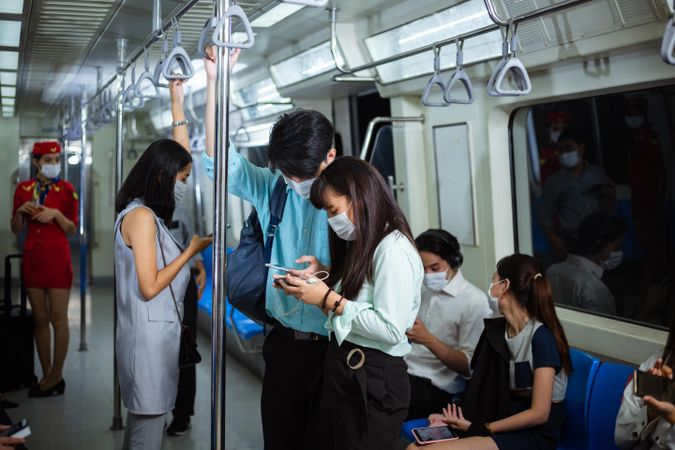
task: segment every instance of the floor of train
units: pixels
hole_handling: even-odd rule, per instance
[[[7,410],[14,421],[26,418],[33,433],[27,440],[27,447],[31,450],[120,449],[124,431],[111,431],[113,411],[113,362],[112,289],[94,287],[87,302],[87,352],[79,352],[80,336],[80,302],[77,288],[73,289],[69,310],[71,339],[69,352],[64,371],[64,378],[67,384],[65,395],[46,398],[28,398],[25,390],[9,392],[5,394],[7,398],[20,404],[19,408]],[[259,400],[261,389],[261,381],[232,358],[227,357],[226,372],[226,430],[225,437],[227,450],[262,450],[262,441]],[[206,357],[197,367],[197,395],[191,429],[186,435],[179,437],[165,437],[162,448],[166,450],[175,449],[210,449],[210,358]],[[203,356],[207,356],[210,343],[204,336],[199,336],[199,345]],[[39,363],[35,360],[36,375],[40,375]]]

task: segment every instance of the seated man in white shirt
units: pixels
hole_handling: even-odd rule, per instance
[[[466,380],[470,375],[469,364],[484,326],[483,320],[492,316],[486,294],[464,279],[460,270],[463,260],[458,241],[454,236],[443,230],[428,230],[415,239],[425,270],[424,283],[420,308],[413,327],[406,332],[413,349],[404,358],[408,366],[411,389],[411,400],[407,419],[425,418],[445,407],[464,391]]]
[[[621,219],[608,216],[599,212],[585,217],[581,222],[576,242],[566,260],[551,266],[547,271],[546,275],[551,285],[554,301],[559,304],[571,306],[594,312],[612,315],[616,314],[615,300],[609,289],[602,280],[604,271],[613,269],[620,265],[622,258],[622,249],[627,225]]]

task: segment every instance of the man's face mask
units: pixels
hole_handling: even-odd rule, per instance
[[[564,152],[560,154],[560,162],[563,167],[570,169],[576,167],[581,161],[580,153],[579,150],[572,150],[574,151]]]
[[[311,190],[312,185],[317,178],[313,178],[299,182],[292,180],[284,175],[282,175],[287,185],[289,185],[292,189],[295,192],[302,198],[306,200],[309,198]]]
[[[625,121],[628,126],[633,129],[637,129],[641,128],[644,124],[644,117],[639,115],[638,116],[626,115],[625,117]]]

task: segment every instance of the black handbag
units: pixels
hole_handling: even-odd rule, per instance
[[[194,366],[202,361],[202,358],[197,348],[198,346],[195,338],[192,334],[187,326],[183,325],[183,321],[179,310],[171,283],[169,283],[169,287],[173,301],[181,326],[181,331],[179,355],[179,368],[188,368]],[[159,236],[160,231],[158,227],[157,232],[157,237],[164,266],[166,267],[166,260]]]

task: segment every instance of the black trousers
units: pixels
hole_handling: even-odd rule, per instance
[[[190,416],[194,415],[194,404],[196,392],[196,366],[180,369],[177,394],[173,414],[175,418],[186,419]],[[191,275],[187,288],[184,300],[184,311],[183,324],[188,327],[195,338],[197,335],[197,315],[198,289],[193,277]]]
[[[433,413],[442,413],[442,408],[446,408],[448,404],[453,402],[453,395],[439,388],[432,384],[431,380],[413,375],[409,375],[409,379],[411,391],[411,399],[408,414],[405,420],[426,418]]]
[[[317,443],[319,418],[320,392],[323,375],[323,367],[328,341],[324,340],[308,341],[295,340],[292,335],[292,331],[276,326],[266,337],[263,347],[263,355],[265,362],[265,371],[263,381],[261,403],[261,412],[265,450],[321,450]]]
[[[345,340],[339,348],[334,337],[329,345],[324,371],[324,379],[322,393],[321,432],[321,446],[315,446],[315,450],[391,450],[396,448],[401,427],[407,412],[410,396],[410,390],[407,372],[407,366],[402,357],[394,357],[380,351],[358,346]],[[364,364],[359,367],[362,359]]]

